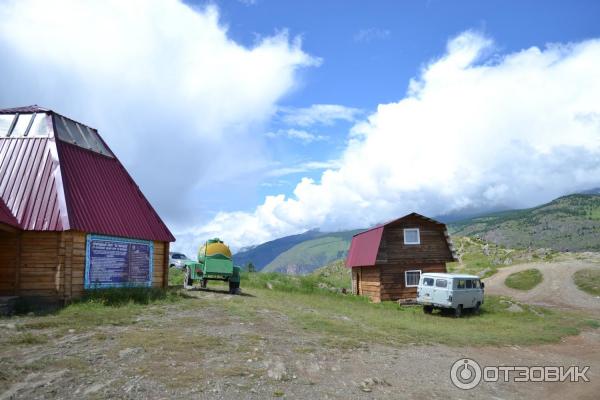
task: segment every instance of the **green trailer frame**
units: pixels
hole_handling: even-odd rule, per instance
[[[233,260],[225,255],[221,254],[207,255],[206,252],[209,245],[213,243],[224,243],[218,239],[212,239],[207,241],[200,250],[204,249],[204,253],[199,252],[197,262],[189,261],[185,263],[184,274],[184,288],[188,290],[194,288],[194,281],[200,281],[200,288],[206,288],[209,280],[224,281],[229,283],[229,292],[236,295],[239,291],[240,283],[240,277],[241,267],[233,265]]]

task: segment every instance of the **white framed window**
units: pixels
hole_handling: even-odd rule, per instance
[[[408,270],[406,271],[405,272],[405,287],[417,287],[419,283],[421,275],[421,270]]]
[[[420,232],[418,228],[407,228],[403,230],[404,242],[404,244],[412,245],[416,245],[420,244]]]

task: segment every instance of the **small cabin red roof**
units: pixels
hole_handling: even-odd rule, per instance
[[[363,232],[354,235],[350,247],[346,261],[346,267],[351,268],[361,266],[371,266],[375,265],[377,256],[379,249],[384,228],[389,225],[410,217],[417,217],[432,223],[440,225],[445,225],[442,223],[417,213],[411,213],[399,218],[376,226]],[[449,236],[446,239],[451,252],[453,247],[450,241]]]
[[[36,106],[0,110],[0,222],[19,227],[24,230],[47,231],[79,230],[85,232],[150,240],[171,242],[175,239],[123,166],[104,142],[96,130],[67,118],[50,110]]]
[[[384,226],[382,225],[358,234],[353,237],[346,262],[346,266],[349,267],[373,265],[375,264]]]

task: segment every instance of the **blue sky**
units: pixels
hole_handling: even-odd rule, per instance
[[[1,0],[0,75],[4,77],[0,107],[39,103],[98,129],[177,237],[176,249],[189,251],[209,236],[219,235],[236,248],[314,228],[334,230],[364,227],[414,211],[433,216],[461,211],[533,206],[566,193],[600,186],[600,2],[594,1],[293,1],[257,0],[204,2],[171,0],[107,1],[79,0]]]
[[[425,63],[443,53],[448,39],[468,29],[475,29],[494,38],[499,51],[509,52],[553,42],[573,42],[600,36],[600,3],[593,1],[412,1],[373,1],[367,6],[364,1],[281,1],[258,0],[253,2],[237,1],[217,1],[223,23],[227,25],[231,38],[252,47],[258,37],[267,36],[282,30],[301,37],[303,50],[323,60],[320,66],[301,71],[298,87],[281,99],[280,104],[285,107],[309,107],[313,104],[338,104],[363,110],[363,115],[373,111],[378,104],[397,101],[404,96],[410,79],[418,74]],[[327,138],[307,144],[297,140],[281,138],[272,142],[272,155],[284,165],[294,165],[314,161],[325,161],[337,157],[344,148],[352,122],[339,121],[329,126],[316,126],[312,132]],[[275,189],[289,195],[302,175],[318,179],[321,170],[313,170],[265,180],[241,202],[237,199],[227,209],[238,209],[252,206]],[[287,128],[275,117],[267,130],[274,131]],[[189,3],[202,6],[214,2],[193,2]]]

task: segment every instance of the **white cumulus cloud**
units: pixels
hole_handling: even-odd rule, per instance
[[[291,129],[281,129],[275,132],[269,132],[265,135],[270,138],[285,137],[291,139],[298,140],[305,144],[309,144],[313,142],[322,141],[327,140],[327,136],[317,134],[301,129],[289,128]]]
[[[213,6],[195,8],[174,0],[53,0],[6,0],[0,8],[0,75],[3,79],[0,94],[0,106],[9,107],[36,103],[45,106],[97,128],[163,216],[172,222],[188,223],[196,218],[200,202],[193,194],[205,187],[222,188],[229,181],[262,168],[268,160],[268,151],[255,134],[276,113],[278,100],[297,86],[297,69],[318,64],[318,60],[303,52],[299,38],[290,38],[286,32],[258,39],[251,47],[238,44],[228,36],[227,27],[220,22],[218,9]],[[202,189],[203,201],[215,191]]]
[[[281,107],[279,111],[283,114],[281,118],[284,123],[290,125],[305,127],[316,125],[331,125],[338,121],[346,121],[353,122],[362,111],[360,109],[334,104],[315,104],[308,107],[303,108]]]
[[[318,182],[304,177],[297,185],[292,196],[271,195],[252,212],[220,213],[197,233],[226,235],[235,246],[243,246],[316,227],[335,229],[363,227],[414,211],[433,216],[468,207],[513,206],[531,206],[569,192],[600,185],[600,90],[600,40],[589,40],[578,43],[550,44],[543,48],[533,47],[507,54],[495,54],[493,41],[479,33],[468,31],[449,41],[445,54],[424,66],[420,74],[410,82],[407,94],[397,102],[379,105],[376,111],[352,128],[338,167],[325,170]]]

